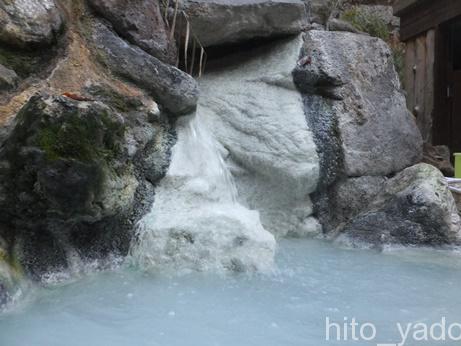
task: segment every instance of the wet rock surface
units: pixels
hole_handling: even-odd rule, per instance
[[[0,90],[7,90],[15,88],[17,86],[19,78],[18,76],[13,70],[9,69],[4,66],[0,64]]]

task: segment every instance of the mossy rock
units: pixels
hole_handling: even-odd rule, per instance
[[[148,114],[129,100],[117,107],[112,102],[90,101],[81,102],[62,96],[51,96],[38,94],[32,97],[17,115],[0,148],[0,236],[8,240],[8,247],[13,249],[14,256],[28,277],[38,281],[44,273],[66,270],[69,264],[68,253],[71,248],[84,259],[103,259],[110,255],[126,255],[132,238],[133,226],[142,214],[149,209],[153,198],[153,183],[147,182],[145,172],[157,164],[165,166],[166,157],[153,155],[157,149],[152,146],[157,139],[156,125],[150,123]],[[150,155],[157,158],[144,166],[145,158]],[[122,113],[117,109],[130,110]],[[118,94],[111,99],[117,101]]]
[[[367,13],[361,9],[357,6],[354,6],[347,10],[342,13],[341,18],[346,21],[351,23],[357,30],[370,34],[371,36],[380,38],[385,41],[389,40],[390,35],[390,31],[387,24],[379,15]]]
[[[85,162],[90,162],[98,160],[109,161],[115,158],[121,152],[120,141],[124,134],[124,125],[112,121],[110,115],[107,111],[103,111],[96,116],[79,117],[78,113],[61,123],[49,123],[44,125],[40,130],[36,138],[36,143],[39,148],[45,152],[48,160],[53,161],[60,159],[73,159]]]
[[[46,50],[26,51],[14,49],[0,44],[0,64],[5,66],[10,69],[15,71],[20,78],[25,78],[43,69],[53,58],[55,54],[55,50]]]
[[[130,178],[133,173],[124,147],[125,135],[125,121],[115,110],[97,102],[79,102],[63,97],[52,97],[34,96],[24,108],[19,112],[14,129],[6,141],[4,148],[0,153],[0,160],[8,163],[9,169],[5,170],[2,178],[10,182],[6,188],[9,204],[6,208],[12,208],[32,217],[38,213],[50,213],[69,217],[77,215],[87,215],[84,217],[96,217],[102,213],[117,212],[105,209],[105,201],[111,199],[106,196],[116,192],[106,191],[107,180]]]
[[[76,160],[83,163],[102,162],[109,162],[122,155],[122,143],[124,139],[125,127],[123,120],[118,114],[107,107],[99,105],[81,105],[77,102],[61,96],[51,107],[47,103],[34,97],[20,112],[17,117],[18,123],[12,135],[15,143],[27,143],[44,151],[47,161],[55,161],[60,159],[69,160]]]
[[[129,96],[123,95],[116,91],[108,85],[92,85],[86,88],[87,92],[91,95],[96,99],[101,101],[112,107],[118,111],[124,113],[137,110],[138,108],[142,107],[142,102],[138,98]]]

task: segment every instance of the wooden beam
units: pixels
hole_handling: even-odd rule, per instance
[[[410,9],[410,8],[414,6],[419,2],[421,2],[421,0],[397,0],[395,4],[393,5],[394,11],[394,15],[399,16]]]
[[[416,59],[415,64],[416,68],[415,73],[415,83],[414,81],[415,89],[414,93],[415,101],[414,106],[412,110],[416,117],[416,121],[419,129],[422,133],[424,126],[425,102],[426,71],[426,35],[421,35],[416,40]]]
[[[461,0],[441,0],[435,1],[417,0],[412,10],[401,15],[401,28],[400,33],[402,41],[407,41],[413,37],[417,36],[429,30],[434,28],[440,24],[455,18],[461,15]]]
[[[404,79],[404,86],[406,93],[407,107],[414,115],[415,99],[415,89],[416,55],[416,51],[415,42],[416,41],[412,40],[407,43],[406,48],[405,54]]]
[[[433,30],[429,30],[426,36],[426,67],[425,100],[425,104],[424,123],[422,132],[423,138],[425,142],[432,143],[432,130],[434,111],[434,77],[435,55],[435,29],[431,29]]]

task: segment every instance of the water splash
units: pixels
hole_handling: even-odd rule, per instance
[[[139,222],[136,236],[131,249],[131,260],[143,268],[158,270],[188,271],[193,270],[257,270],[266,271],[272,268],[275,248],[275,238],[262,227],[258,212],[250,210],[237,203],[237,190],[231,174],[223,159],[224,151],[201,120],[199,110],[196,115],[182,118],[177,123],[178,141],[173,149],[171,165],[166,175],[157,188],[155,202],[150,213]]]

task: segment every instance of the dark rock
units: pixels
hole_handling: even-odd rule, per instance
[[[1,282],[0,283],[0,311],[10,302],[11,298],[5,285]]]
[[[175,63],[176,59],[176,48],[174,40],[170,40],[168,30],[163,19],[158,0],[143,0],[137,1],[115,0],[89,0],[89,2],[100,15],[111,22],[115,31],[121,36],[162,61],[171,64]]]
[[[67,269],[69,253],[76,253],[85,258],[103,258],[110,253],[122,255],[126,254],[131,241],[133,225],[149,207],[142,207],[142,202],[153,198],[152,184],[157,182],[146,180],[142,159],[159,151],[156,162],[149,162],[160,169],[167,166],[170,140],[163,129],[165,125],[150,123],[145,109],[135,107],[121,114],[112,107],[98,101],[80,102],[64,97],[35,95],[23,108],[17,116],[13,125],[0,150],[0,236],[7,240],[28,275],[35,279],[48,272]],[[144,195],[145,190],[149,193],[148,197]]]
[[[439,246],[453,244],[459,244],[461,239],[460,226],[460,218],[457,212],[454,200],[442,175],[435,167],[425,164],[418,164],[403,171],[384,183],[382,190],[369,206],[364,206],[363,211],[352,219],[344,228],[339,240],[358,245],[366,244],[373,247],[380,248],[386,244],[395,244],[409,246]]]
[[[4,66],[0,64],[0,90],[6,90],[15,88],[17,85],[19,78],[16,73],[12,70],[7,68]]]
[[[181,115],[189,113],[195,110],[197,103],[199,93],[197,83],[192,77],[172,66],[163,63],[159,60],[138,47],[128,44],[101,22],[94,22],[91,27],[93,40],[96,44],[97,56],[113,73],[134,83],[150,92],[159,103],[169,111],[176,115]]]
[[[344,164],[344,160],[337,117],[332,107],[332,101],[315,94],[304,94],[304,109],[309,127],[312,131],[320,162],[320,172],[317,190],[322,191],[335,182],[338,177],[342,172]]]
[[[50,45],[57,40],[57,36],[62,29],[64,23],[62,14],[59,9],[54,0],[29,0],[25,1],[13,0],[0,0],[0,41],[9,45],[23,47]]]
[[[298,0],[204,0],[187,0],[184,4],[184,9],[188,16],[193,34],[197,37],[202,45],[206,47],[240,42],[256,38],[290,35],[300,33],[308,24],[306,8],[302,1]]]
[[[26,50],[22,50],[0,43],[0,64],[12,71],[18,76],[17,80],[21,79],[22,80],[32,75],[34,75],[40,78],[46,78],[50,74],[54,67],[57,60],[56,58],[58,54],[62,52],[63,46],[58,44],[54,47],[49,47]],[[0,80],[2,78],[0,72]]]
[[[320,193],[314,194],[313,199],[315,206],[315,213],[322,225],[326,233],[331,237],[333,237],[344,228],[346,224],[350,222],[361,213],[368,209],[382,190],[387,179],[383,177],[364,176],[355,178],[342,178],[332,185],[326,188]]]
[[[451,157],[450,149],[446,146],[433,146],[428,143],[424,143],[424,153],[423,162],[430,164],[438,168],[445,176],[450,177],[454,176],[454,168],[451,162]]]

